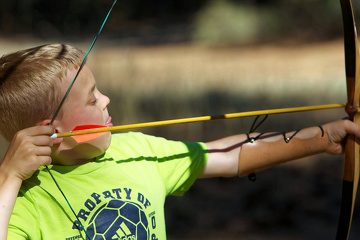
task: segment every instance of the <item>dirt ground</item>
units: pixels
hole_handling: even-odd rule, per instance
[[[88,62],[97,80],[99,89],[113,100],[109,108],[114,124],[123,124],[175,118],[229,113],[263,109],[346,102],[346,93],[343,48],[342,40],[310,44],[281,43],[251,46],[233,47],[211,47],[191,45],[168,45],[147,47],[135,46],[119,46],[114,42],[99,42],[91,54]],[[268,239],[335,239],[339,211],[342,170],[342,157],[321,155],[272,168],[260,173],[256,182],[250,182],[244,178],[198,180],[183,197],[170,197],[166,204],[168,239],[245,239],[249,240]],[[243,119],[146,129],[143,132],[178,140],[191,141],[207,141],[232,134],[248,131],[253,119]],[[261,126],[260,131],[287,131],[338,119],[345,116],[345,112],[341,109],[274,116]],[[31,46],[40,42],[0,40],[0,55],[13,50]],[[356,210],[350,239],[359,239],[360,235],[359,211]],[[7,145],[1,138],[0,145],[0,157],[5,154]],[[86,43],[73,43],[86,51],[88,47]]]

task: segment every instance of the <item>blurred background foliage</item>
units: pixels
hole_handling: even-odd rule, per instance
[[[227,43],[238,44],[260,42],[283,38],[305,40],[321,40],[339,37],[342,33],[342,22],[338,21],[341,14],[338,1],[330,0],[179,0],[124,0],[118,2],[109,22],[106,27],[112,38],[131,39],[132,43],[138,41],[149,44],[154,43],[188,41],[211,43]],[[23,35],[29,35],[44,39],[58,38],[66,36],[70,38],[81,37],[92,35],[99,26],[99,20],[103,18],[111,3],[111,0],[65,0],[59,1],[37,0],[18,0],[8,1],[2,0],[0,8],[0,35],[8,37]],[[354,8],[358,12],[359,8]]]
[[[341,10],[339,0],[119,0],[110,17],[88,60],[88,64],[94,73],[99,89],[111,99],[109,110],[115,124],[122,124],[264,109],[346,102]],[[340,198],[342,167],[341,156],[320,155],[269,169],[258,174],[258,181],[253,183],[244,178],[199,180],[182,198],[173,197],[166,204],[168,239],[277,239],[333,239],[336,231]],[[0,0],[0,55],[8,52],[51,42],[70,43],[86,51],[99,28],[113,0]],[[254,118],[231,120],[143,129],[142,132],[181,141],[208,141],[232,134],[248,132]],[[288,131],[339,119],[345,116],[343,109],[271,116],[257,131]],[[360,239],[360,211],[355,211],[351,239]],[[359,24],[360,1],[354,0],[353,7]],[[0,156],[4,155],[8,145],[0,138]]]

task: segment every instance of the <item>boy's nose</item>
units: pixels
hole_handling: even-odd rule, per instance
[[[107,95],[102,95],[103,101],[103,109],[104,109],[110,104],[110,100],[109,97],[105,96]]]

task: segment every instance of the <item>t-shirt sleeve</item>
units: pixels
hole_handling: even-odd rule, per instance
[[[138,155],[149,161],[149,166],[154,167],[154,163],[156,164],[155,169],[164,183],[165,189],[167,195],[181,195],[188,190],[203,170],[206,164],[208,156],[208,152],[206,144],[198,142],[185,142],[168,140],[164,138],[151,136],[136,132],[132,132],[127,134],[118,134],[122,136],[116,136],[115,138],[121,137],[124,140],[119,144],[123,146],[122,151],[131,151],[130,148],[136,148],[133,153],[137,152]]]
[[[198,177],[205,167],[207,160],[207,152],[206,145],[202,143],[192,142],[184,142],[168,141],[165,143],[157,146],[156,152],[160,152],[164,155],[158,158],[158,166],[159,172],[165,184],[168,195],[183,195],[188,190]]]

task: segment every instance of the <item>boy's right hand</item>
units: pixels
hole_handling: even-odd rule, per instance
[[[3,160],[0,165],[0,216],[1,214],[0,222],[0,239],[7,239],[8,225],[12,212],[22,181],[32,176],[32,175],[41,165],[47,165],[51,163],[51,149],[52,141],[50,138],[54,131],[53,126],[35,126],[19,131],[14,137]]]
[[[9,176],[18,178],[22,181],[31,177],[34,172],[41,166],[47,165],[51,164],[51,152],[52,140],[50,137],[54,132],[54,128],[51,126],[35,126],[20,131],[16,133],[0,166],[1,172],[5,173]]]

